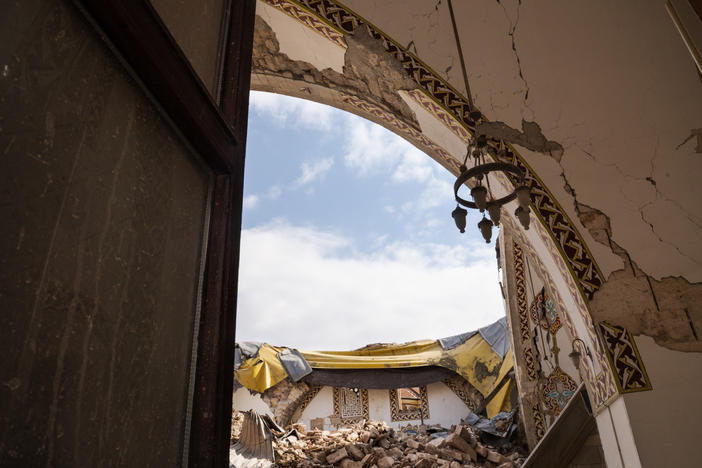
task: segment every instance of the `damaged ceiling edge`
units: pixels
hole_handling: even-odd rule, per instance
[[[621,257],[625,265],[622,269],[614,271],[600,289],[595,294],[589,305],[594,319],[599,322],[609,320],[615,322],[628,329],[634,335],[644,334],[653,338],[657,344],[676,351],[702,351],[702,313],[695,306],[702,302],[702,283],[692,283],[680,276],[670,276],[659,279],[653,278],[644,272],[631,258],[627,251],[615,242],[611,236],[610,218],[597,209],[576,201],[580,219],[596,241],[609,245],[614,253]],[[672,295],[677,301],[667,300]],[[676,304],[671,308],[670,303]]]
[[[406,75],[397,61],[381,47],[375,39],[366,34],[344,34],[348,45],[344,55],[343,74],[329,68],[320,71],[310,63],[292,59],[286,54],[280,53],[280,46],[275,32],[261,16],[257,15],[255,22],[252,73],[269,74],[307,83],[320,85],[333,90],[368,101],[393,114],[415,129],[420,130],[419,125],[413,112],[396,91],[416,89],[418,85]]]

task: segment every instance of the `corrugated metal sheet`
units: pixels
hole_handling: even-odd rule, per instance
[[[239,439],[230,449],[230,468],[266,468],[274,466],[274,458],[275,456],[273,446],[274,435],[266,423],[260,415],[254,411],[244,412],[244,420]]]

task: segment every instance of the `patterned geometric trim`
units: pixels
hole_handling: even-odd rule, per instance
[[[531,346],[531,337],[528,312],[527,309],[527,294],[524,267],[524,263],[522,249],[518,243],[514,241],[513,245],[516,292],[517,308],[519,319],[519,327],[520,335],[524,352],[524,360],[527,371],[527,375],[530,380],[537,380],[537,374],[533,350]]]
[[[311,14],[294,4],[284,0],[261,0],[265,3],[279,10],[303,24],[313,31],[321,35],[335,44],[345,49],[348,47],[346,40],[342,32],[338,30],[331,25],[321,20],[316,16]]]
[[[615,381],[620,393],[628,393],[642,391],[652,390],[652,386],[639,353],[633,337],[627,329],[605,322],[599,322],[599,329],[605,345],[606,354],[612,368],[615,372]]]
[[[358,389],[358,393],[350,388],[333,387],[333,403],[334,415],[339,418],[343,424],[349,424],[357,422],[364,419],[369,421],[369,412],[368,389]]]
[[[603,277],[594,259],[587,248],[584,241],[560,206],[527,164],[508,144],[504,152],[510,160],[526,174],[525,183],[531,190],[532,205],[536,208],[535,212],[541,219],[543,224],[547,227],[553,241],[559,248],[563,257],[567,259],[570,273],[577,278],[580,292],[590,301],[594,294],[603,284]],[[510,177],[514,185],[518,184],[517,179]]]
[[[476,404],[475,398],[471,398],[472,395],[466,390],[465,385],[471,385],[462,377],[457,375],[449,378],[441,382],[445,385],[472,411],[476,411],[481,404]]]
[[[596,376],[593,364],[588,359],[582,360],[581,371],[589,385],[588,392],[594,407],[599,411],[617,395],[617,388],[615,384],[613,375],[606,357],[595,327],[583,298],[580,294],[573,294],[573,298],[577,305],[576,309],[578,314],[585,324],[590,341],[593,345],[593,355],[601,370]],[[531,262],[537,273],[545,282],[548,290],[557,306],[564,313],[561,317],[571,337],[577,337],[578,333],[560,294],[549,272],[539,257],[527,246],[524,252],[520,247],[519,252],[529,256]],[[550,257],[556,262],[559,273],[572,291],[578,290],[572,277],[569,273],[561,255],[555,254]],[[511,216],[502,217],[504,229],[509,230],[522,245],[530,246],[523,231],[517,228]],[[541,225],[537,224],[535,229],[548,249],[555,249],[555,245],[550,242],[550,238]],[[526,361],[533,360],[533,356],[525,355]]]
[[[545,434],[545,423],[543,417],[540,410],[538,402],[531,407],[533,422],[534,420],[534,425],[536,433],[537,441],[541,439]]]
[[[413,90],[405,91],[411,98],[446,126],[449,130],[466,143],[471,140],[472,136],[462,125],[458,124],[455,118],[442,107],[438,105],[422,91],[414,88]]]
[[[467,100],[437,73],[415,56],[363,18],[344,6],[332,0],[277,0],[298,5],[346,33],[354,33],[359,26],[364,25],[368,34],[381,42],[386,51],[394,56],[425,93],[440,106],[450,113],[457,122],[470,132],[474,132],[476,123],[470,120],[468,116],[470,110]],[[578,281],[578,289],[583,296],[590,300],[603,283],[603,276],[582,238],[563,209],[525,161],[510,145],[496,149],[503,150],[508,157],[526,173],[526,180],[532,191],[532,201],[535,208],[535,213],[543,225],[547,227],[552,240],[558,247],[561,254],[567,259],[570,272]],[[496,147],[498,141],[490,141],[491,146]]]
[[[561,328],[561,323],[560,318],[552,301],[547,292],[546,293],[543,289],[534,299],[530,307],[530,316],[533,321],[541,326],[544,330],[548,330],[551,334],[555,335],[557,331]]]
[[[542,389],[542,395],[545,406],[551,410],[558,416],[577,388],[576,382],[566,373],[557,366],[551,374]]]
[[[390,389],[389,394],[391,414],[391,421],[406,421],[426,419],[430,418],[429,414],[428,395],[426,386],[419,387],[420,399],[420,409],[405,410],[401,411],[399,407],[399,400],[398,389]]]

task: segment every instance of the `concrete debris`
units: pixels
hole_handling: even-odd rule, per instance
[[[282,468],[302,467],[383,468],[434,468],[439,467],[456,468],[463,467],[516,468],[522,464],[526,456],[522,449],[504,440],[495,447],[482,440],[479,433],[469,426],[461,425],[444,428],[437,425],[409,425],[399,430],[391,429],[385,422],[363,420],[350,426],[331,431],[316,429],[309,430],[302,424],[293,424],[287,427],[287,432],[279,434],[274,442],[275,466]],[[233,424],[233,442],[238,439],[239,424]],[[240,420],[240,416],[235,412],[234,421]]]

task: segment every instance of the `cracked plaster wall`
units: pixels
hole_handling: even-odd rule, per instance
[[[591,7],[550,2],[484,1],[469,5],[457,2],[454,6],[476,104],[493,122],[481,125],[481,131],[513,143],[561,204],[585,240],[608,281],[592,303],[594,320],[607,320],[627,326],[632,332],[649,334],[666,346],[699,349],[696,330],[699,312],[691,305],[702,277],[702,214],[697,202],[702,196],[694,179],[702,167],[696,148],[696,129],[702,121],[702,111],[693,98],[702,98],[702,87],[668,17],[650,2],[633,12],[623,6],[598,3]],[[256,24],[253,80],[261,89],[280,90],[281,78],[288,79],[286,94],[318,94],[309,98],[338,106],[339,96],[346,94],[369,100],[420,130],[417,108],[399,91],[417,88],[392,58],[361,28],[346,37],[349,46],[344,56],[343,74],[329,68],[320,70],[310,63],[284,55],[273,30],[259,17]],[[461,91],[460,69],[452,66],[454,44],[445,2],[394,2],[350,1],[349,6],[418,55]],[[583,227],[592,220],[581,211],[587,204],[606,216],[609,235],[606,242],[594,230]],[[601,22],[603,33],[595,36],[583,18]],[[653,32],[641,42],[639,28]],[[661,298],[656,305],[651,291],[656,289]],[[652,282],[647,292],[640,281]],[[297,84],[309,84],[291,92]],[[423,118],[420,128],[429,127]],[[430,53],[438,47],[443,53]]]
[[[702,285],[691,283],[680,277],[666,277],[658,280],[647,275],[631,258],[628,253],[612,240],[610,221],[603,213],[584,204],[578,204],[580,218],[598,242],[610,244],[614,252],[620,256],[625,266],[611,274],[609,279],[595,295],[590,304],[590,310],[595,321],[609,321],[623,326],[636,335],[643,334],[653,337],[658,344],[678,351],[702,351]]]
[[[698,129],[702,120],[702,87],[693,64],[661,3],[647,0],[634,5],[606,2],[579,4],[552,1],[486,0],[477,2],[457,2],[454,6],[475,103],[489,119],[504,123],[503,130],[515,134],[524,122],[538,124],[551,143],[564,147],[560,167],[581,201],[602,210],[612,219],[614,237],[652,277],[683,276],[692,282],[702,281],[702,246],[697,241],[702,233],[702,209],[697,202],[702,196],[693,178],[702,170],[702,161],[696,154],[697,137],[677,147]],[[348,2],[349,6],[416,53],[458,89],[464,90],[458,65],[452,66],[456,52],[446,2],[385,2],[359,0]],[[538,142],[523,140],[514,143],[540,152]],[[545,179],[547,186],[563,185],[559,177]],[[574,203],[566,198],[559,201],[565,205]],[[597,24],[597,34],[593,34],[592,25]]]

